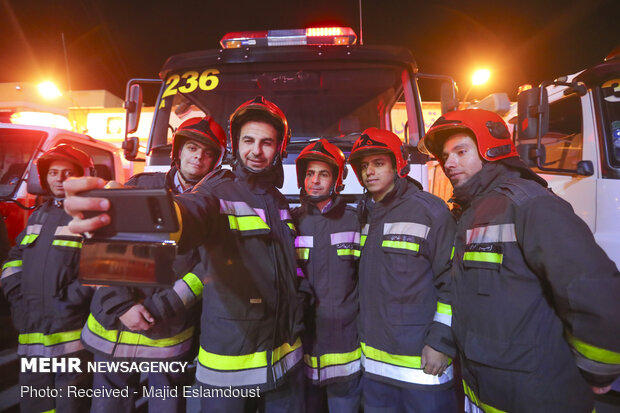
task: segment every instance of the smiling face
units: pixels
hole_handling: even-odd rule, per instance
[[[46,177],[48,186],[54,197],[61,198],[65,196],[65,193],[63,183],[66,179],[72,176],[78,176],[79,174],[78,169],[71,162],[57,160],[50,163]]]
[[[278,132],[273,126],[265,122],[257,121],[249,121],[242,125],[239,134],[239,157],[244,166],[255,172],[259,172],[264,170],[272,164],[277,151],[278,141]]]
[[[458,132],[447,138],[443,145],[441,158],[445,173],[450,180],[454,188],[460,187],[464,184],[483,168],[483,161],[479,155],[476,143],[467,133],[462,132]]]
[[[384,196],[392,190],[394,186],[395,172],[392,160],[389,154],[377,154],[363,157],[360,163],[360,167],[363,183],[366,188],[372,195],[373,199],[377,202],[383,199]]]
[[[324,196],[329,194],[334,184],[334,177],[332,169],[328,163],[314,160],[308,162],[305,175],[304,186],[306,193],[310,196]]]
[[[210,147],[204,144],[194,140],[188,139],[185,142],[180,152],[179,157],[180,161],[179,165],[182,175],[192,180],[199,180],[212,170],[219,155]]]

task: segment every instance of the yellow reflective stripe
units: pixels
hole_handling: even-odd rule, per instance
[[[297,259],[302,260],[307,260],[309,257],[309,253],[310,249],[308,248],[296,248],[296,253]]]
[[[337,249],[337,255],[340,256],[345,256],[350,255],[358,257],[360,256],[360,251],[356,249]]]
[[[325,367],[335,365],[339,365],[346,364],[361,358],[361,348],[357,348],[357,349],[351,352],[345,353],[339,353],[325,354],[320,356],[320,367]],[[319,367],[315,365],[311,367]]]
[[[63,240],[53,240],[52,245],[58,246],[62,246],[76,248],[82,248],[82,242],[71,241]]]
[[[420,244],[411,242],[403,241],[396,241],[384,240],[382,243],[382,247],[386,247],[393,248],[409,250],[414,251],[419,251],[419,245]]]
[[[379,361],[399,366],[421,369],[421,357],[417,356],[395,355],[379,350],[367,345],[362,342],[361,344],[361,348],[366,357]]]
[[[469,387],[463,379],[463,385],[464,393],[472,402],[486,413],[506,413],[506,412],[493,407],[481,402],[475,394]]]
[[[200,346],[198,360],[204,366],[212,369],[221,370],[239,370],[255,368],[266,367],[267,363],[266,351],[258,352],[250,354],[233,356],[216,354],[208,352],[201,347]]]
[[[21,245],[27,245],[35,241],[39,234],[29,234],[25,236],[24,237],[21,242]]]
[[[288,222],[287,225],[291,230],[296,231],[296,228],[294,224],[290,222]]]
[[[367,235],[361,235],[360,240],[360,245],[363,247],[364,246],[366,241]]]
[[[268,225],[258,216],[241,216],[239,217],[231,215],[228,215],[229,225],[232,230],[247,231],[265,229],[270,229]]]
[[[16,260],[12,261],[9,261],[4,264],[2,268],[2,270],[5,270],[6,268],[17,267],[21,267],[23,263],[23,261],[21,260]]]
[[[450,260],[452,260],[454,256],[455,252],[455,247],[453,246],[451,251]]]
[[[598,362],[608,364],[620,364],[620,353],[615,352],[594,346],[578,339],[569,333],[566,333],[568,342],[575,350],[588,359]]]
[[[448,315],[452,315],[452,309],[450,305],[443,303],[442,303],[438,301],[437,304],[437,313],[445,314]]]
[[[272,364],[274,364],[284,357],[288,354],[292,352],[301,347],[301,339],[297,338],[296,342],[292,346],[287,343],[285,343],[273,350],[272,355]]]
[[[57,411],[54,409],[49,410],[41,413],[54,413]]]
[[[120,344],[140,345],[154,347],[167,347],[175,345],[190,339],[194,333],[194,328],[193,326],[172,337],[160,339],[152,339],[140,334],[128,331],[121,331],[119,336],[119,330],[106,330],[90,313],[87,323],[89,330],[93,333],[112,342],[117,342]]]
[[[501,264],[503,259],[503,254],[496,253],[480,252],[465,252],[463,259],[465,261],[478,261],[483,262],[496,263]]]
[[[204,286],[202,281],[194,274],[190,272],[186,274],[183,278],[183,279],[192,291],[196,297],[202,294],[203,288]]]
[[[40,333],[33,333],[19,334],[18,340],[20,344],[24,345],[37,344],[41,344],[45,346],[50,346],[62,343],[78,340],[80,339],[81,329],[71,331],[55,333],[47,335]]]

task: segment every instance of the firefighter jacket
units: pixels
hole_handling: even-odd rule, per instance
[[[380,201],[375,203],[369,195],[360,202],[360,214],[362,226],[361,239],[362,249],[359,272],[360,336],[364,374],[375,380],[384,382],[400,387],[409,387],[421,389],[439,389],[451,386],[453,375],[451,364],[441,376],[427,375],[421,367],[421,353],[425,345],[452,357],[455,352],[451,330],[451,312],[449,292],[449,266],[455,228],[455,223],[446,205],[441,199],[421,190],[421,185],[410,178],[396,178],[393,190]]]
[[[582,374],[594,383],[609,384],[620,371],[620,325],[618,321],[620,288],[620,272],[596,243],[588,227],[572,210],[570,205],[533,180],[523,179],[518,171],[497,163],[488,163],[463,186],[455,191],[456,198],[463,208],[458,224],[453,265],[453,327],[457,343],[462,356],[464,387],[469,412],[592,412],[592,393]]]
[[[178,278],[171,288],[104,287],[98,288],[91,303],[91,313],[82,333],[82,342],[91,352],[116,358],[139,359],[155,359],[160,360],[184,358],[194,353],[194,336],[198,321],[200,309],[197,305],[202,297],[202,278],[200,272],[202,266],[196,266],[200,258],[197,250],[193,249],[184,254],[178,255],[172,267]],[[156,320],[152,328],[146,331],[135,332],[127,329],[119,319],[129,308],[141,302]],[[177,169],[173,167],[168,173],[146,173],[133,176],[125,185],[145,189],[150,189],[167,187],[174,191],[173,176]]]
[[[26,229],[18,236],[15,246],[10,250],[8,259],[3,266],[1,285],[10,304],[13,322],[19,333],[18,355],[25,356],[58,357],[84,349],[80,340],[80,331],[88,316],[88,308],[93,292],[93,288],[80,285],[77,278],[82,237],[71,233],[68,228],[71,217],[63,210],[61,201],[50,199],[35,210],[28,220]]]
[[[208,255],[209,267],[206,271],[203,298],[200,345],[196,375],[199,382],[211,386],[258,387],[265,392],[279,386],[286,374],[302,360],[303,352],[299,335],[303,327],[303,300],[298,288],[294,247],[295,231],[286,200],[273,184],[276,173],[251,173],[238,166],[234,172],[223,170],[213,172],[200,182],[192,193],[179,195],[176,199],[182,215],[182,234],[179,247],[203,245],[201,252]]]
[[[306,278],[313,294],[314,305],[306,309],[306,329],[303,336],[305,369],[306,374],[316,385],[348,379],[360,372],[360,360],[361,354],[357,329],[358,305],[357,280],[357,271],[360,252],[360,226],[356,210],[346,205],[345,200],[337,195],[322,212],[312,203],[302,197],[302,206],[292,211],[298,233],[295,242],[299,275]]]

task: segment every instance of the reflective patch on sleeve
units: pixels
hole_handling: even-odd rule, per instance
[[[3,279],[21,271],[22,271],[23,260],[14,260],[13,261],[9,261],[5,263],[2,267],[2,273],[1,278]]]
[[[334,233],[330,234],[331,244],[332,245],[342,244],[347,243],[351,243],[360,244],[360,232],[350,231],[348,232],[342,232]]]
[[[396,222],[392,223],[385,223],[384,228],[383,235],[405,235],[425,239],[430,229],[428,226],[422,224],[410,222]]]
[[[483,226],[467,230],[466,235],[466,244],[498,243],[501,242],[517,242],[516,236],[515,226],[512,222],[511,224],[506,224]]]
[[[295,240],[295,247],[298,248],[312,248],[313,246],[313,236],[297,236]]]

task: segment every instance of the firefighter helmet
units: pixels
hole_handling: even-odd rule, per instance
[[[217,150],[218,154],[218,159],[215,166],[220,165],[225,155],[227,140],[226,133],[222,127],[210,116],[206,116],[202,118],[198,117],[188,119],[181,124],[174,134],[172,146],[172,162],[174,163],[180,159],[180,153],[183,146],[188,139],[194,140],[205,145],[210,148]]]
[[[302,150],[296,159],[297,182],[299,188],[304,188],[304,178],[309,161],[314,160],[324,162],[331,166],[334,170],[335,179],[332,191],[338,193],[344,189],[343,180],[346,176],[345,157],[342,151],[335,145],[329,142],[325,139],[320,139],[319,141],[311,143]]]
[[[446,138],[459,131],[468,132],[474,135],[480,156],[487,161],[496,161],[507,158],[519,156],[513,143],[508,129],[502,118],[494,112],[480,109],[469,109],[465,110],[448,112],[439,118],[430,128],[418,145],[420,151],[434,156],[443,164],[441,157],[443,144]]]
[[[401,178],[406,176],[409,171],[409,166],[406,160],[404,145],[397,135],[387,130],[371,127],[364,131],[354,144],[348,160],[352,167],[357,177],[359,182],[363,185],[360,166],[361,158],[369,155],[378,154],[389,154],[392,158],[393,163],[397,174]]]
[[[78,176],[94,176],[94,165],[90,156],[81,150],[67,144],[60,144],[43,153],[36,161],[35,160],[41,188],[49,191],[47,180],[47,174],[50,166],[53,161],[65,161],[70,163],[78,169]]]
[[[262,96],[257,97],[242,104],[234,111],[230,117],[229,124],[229,130],[233,155],[237,156],[240,129],[247,121],[258,120],[263,120],[273,126],[278,131],[280,144],[279,151],[280,159],[286,157],[286,150],[291,134],[286,117],[279,107]]]

